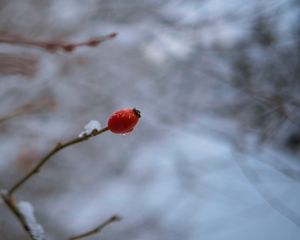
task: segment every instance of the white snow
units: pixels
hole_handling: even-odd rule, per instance
[[[87,124],[85,125],[84,130],[84,131],[79,134],[78,137],[81,138],[92,133],[95,130],[99,131],[101,128],[101,124],[96,120],[92,120]]]
[[[43,227],[38,223],[34,215],[34,209],[32,205],[29,202],[21,201],[17,204],[18,209],[24,218],[27,223],[29,230],[34,238],[34,239],[39,240],[46,240],[45,235]]]

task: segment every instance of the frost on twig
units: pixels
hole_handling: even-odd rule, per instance
[[[95,131],[99,131],[101,128],[101,124],[96,120],[92,120],[85,125],[84,129],[85,130],[81,132],[78,136],[80,138],[81,138],[94,132]]]
[[[29,229],[28,230],[32,236],[34,240],[46,240],[46,239],[43,227],[38,223],[34,215],[34,209],[32,205],[29,202],[21,201],[19,203],[18,201],[17,207],[20,213],[26,222]]]

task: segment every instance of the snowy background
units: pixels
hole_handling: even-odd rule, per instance
[[[37,220],[42,224],[49,239],[63,239],[96,226],[115,213],[122,216],[123,220],[108,227],[100,234],[88,238],[105,240],[124,239],[164,240],[281,239],[299,240],[300,236],[300,88],[300,3],[296,0],[168,0],[54,0],[50,1],[32,0],[0,0],[0,35],[17,34],[35,40],[51,40],[77,42],[118,31],[117,37],[94,48],[82,47],[70,53],[61,52],[50,53],[42,49],[4,44],[0,45],[0,189],[7,189],[36,164],[43,155],[58,142],[78,135],[90,120],[96,119],[105,127],[108,116],[114,111],[124,107],[135,107],[141,111],[142,117],[134,132],[126,136],[116,135],[109,132],[60,152],[16,194],[18,200],[29,201],[34,207]],[[4,203],[0,201],[0,240],[26,239],[24,231]]]

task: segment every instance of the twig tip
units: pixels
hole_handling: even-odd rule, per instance
[[[110,38],[113,38],[117,36],[119,34],[115,32],[112,33],[108,35]]]
[[[114,222],[112,221],[121,221],[122,219],[122,217],[118,215],[113,215],[110,220],[110,221]]]

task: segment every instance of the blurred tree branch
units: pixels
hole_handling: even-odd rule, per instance
[[[90,47],[95,47],[104,42],[105,41],[115,38],[117,35],[117,33],[111,33],[103,36],[95,37],[92,38],[85,41],[75,43],[69,42],[63,42],[51,40],[45,41],[41,41],[30,39],[21,35],[17,35],[2,33],[0,33],[0,43],[4,44],[19,45],[19,46],[32,47],[41,48],[47,51],[52,52],[62,51],[67,52],[71,52],[75,50],[76,48],[85,46]]]
[[[50,95],[51,96],[43,96],[33,100],[18,107],[2,116],[0,116],[0,124],[10,120],[17,117],[27,114],[36,113],[44,110],[55,109],[56,105],[56,102],[54,98]]]
[[[22,54],[4,53],[0,53],[0,74],[7,75],[15,74],[19,74],[24,75],[28,77],[31,77],[35,74],[38,69],[38,60],[36,56],[27,54],[26,55]],[[0,37],[1,39],[1,34]]]
[[[275,210],[280,214],[292,222],[297,226],[300,228],[300,216],[287,206],[268,189],[263,183],[259,176],[253,168],[248,165],[246,165],[244,160],[240,159],[242,158],[242,154],[236,154],[235,159],[243,174],[249,182],[255,189],[260,196]]]

